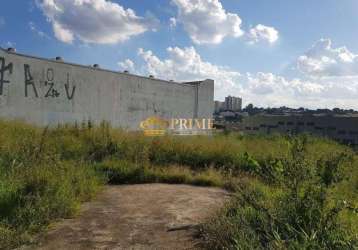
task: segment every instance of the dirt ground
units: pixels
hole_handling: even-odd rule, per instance
[[[74,249],[78,250],[85,249],[195,249],[198,243],[194,236],[195,226],[202,222],[223,204],[228,197],[228,193],[220,189],[188,186],[183,185],[146,184],[140,185],[108,186],[103,192],[99,194],[96,200],[84,204],[79,215],[72,219],[66,219],[55,224],[41,237],[39,246],[31,248],[44,250],[57,249]]]

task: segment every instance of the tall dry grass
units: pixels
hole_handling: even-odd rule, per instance
[[[0,248],[10,248],[31,240],[33,234],[45,228],[48,224],[57,219],[72,216],[77,210],[81,202],[92,198],[105,183],[113,184],[162,182],[224,187],[236,191],[239,197],[243,197],[243,189],[236,188],[244,183],[255,183],[260,190],[253,190],[248,197],[257,197],[259,203],[267,204],[262,207],[275,211],[285,211],[285,207],[275,207],[288,189],[287,180],[293,179],[302,172],[292,172],[292,166],[299,166],[306,172],[316,174],[300,179],[302,183],[320,177],[318,184],[330,183],[324,190],[312,190],[312,198],[306,188],[300,190],[315,202],[319,192],[324,191],[326,199],[323,206],[317,208],[324,210],[334,206],[338,200],[343,199],[353,207],[357,207],[357,168],[358,156],[349,148],[325,139],[306,136],[295,138],[280,136],[242,136],[238,134],[218,135],[210,137],[199,136],[191,137],[167,137],[149,138],[141,134],[111,128],[106,122],[96,127],[89,123],[74,125],[60,125],[55,128],[38,128],[21,123],[0,121]],[[244,248],[252,243],[263,244],[261,231],[272,224],[264,222],[249,227],[243,230],[242,225],[251,221],[250,217],[263,216],[260,210],[256,211],[250,204],[243,206],[234,202],[227,210],[213,220],[205,230],[213,246],[223,246]],[[356,217],[349,211],[343,210],[337,213],[337,220],[346,233],[357,223]],[[297,156],[293,152],[298,140],[305,140],[305,146]],[[290,210],[294,214],[311,214],[311,210]],[[280,239],[289,241],[298,235],[293,233],[283,239],[279,232]],[[267,235],[276,235],[275,231],[265,231]],[[298,159],[302,160],[300,166],[296,164]],[[232,213],[242,216],[232,218]],[[298,198],[294,204],[302,204]],[[291,245],[279,244],[283,248]]]

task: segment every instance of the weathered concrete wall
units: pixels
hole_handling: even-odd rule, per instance
[[[96,123],[107,120],[112,126],[127,128],[133,130],[139,129],[140,122],[150,116],[157,116],[168,119],[173,118],[211,118],[214,107],[214,82],[210,80],[193,83],[177,83],[104,70],[96,68],[65,63],[53,60],[47,60],[13,53],[0,49],[0,117],[8,119],[19,119],[42,126],[62,123],[81,122],[85,120],[90,120]]]

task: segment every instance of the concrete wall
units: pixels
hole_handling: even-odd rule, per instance
[[[168,119],[173,118],[211,118],[214,107],[214,82],[210,80],[192,83],[181,83],[165,81],[95,68],[65,63],[59,61],[42,59],[13,53],[0,49],[0,117],[8,119],[19,119],[42,126],[62,123],[81,122],[85,120],[91,120],[96,123],[103,121],[108,121],[115,127],[120,127],[137,130],[141,121],[151,116],[157,116]]]

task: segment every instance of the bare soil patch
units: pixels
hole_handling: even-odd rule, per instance
[[[108,186],[99,194],[96,200],[84,204],[79,215],[72,219],[66,219],[53,225],[50,230],[41,237],[39,245],[33,249],[77,249],[178,249],[195,249],[199,242],[194,236],[196,226],[202,222],[224,204],[228,197],[228,193],[222,189],[214,188],[196,187],[185,185],[148,184],[138,185]]]

